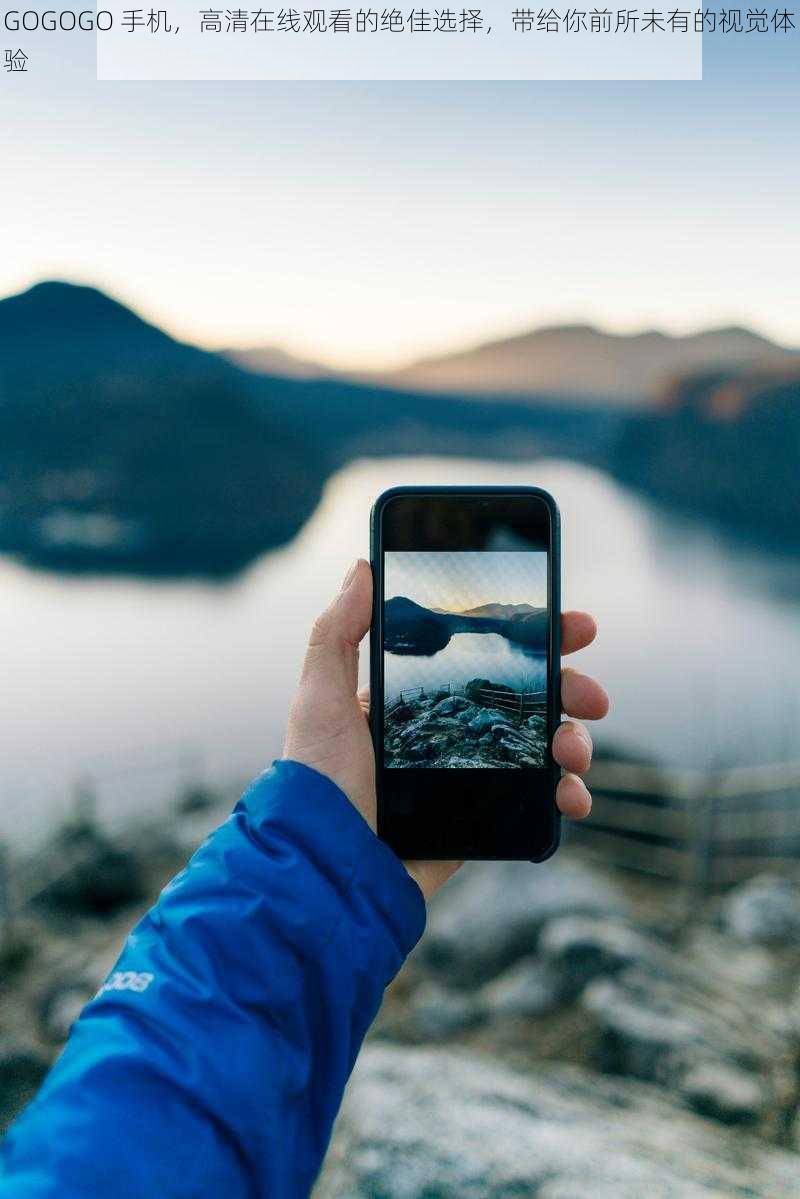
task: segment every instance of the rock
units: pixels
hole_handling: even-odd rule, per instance
[[[37,866],[43,876],[51,879],[36,895],[36,905],[73,914],[107,915],[126,905],[145,898],[146,887],[141,863],[137,855],[117,847],[89,822],[62,829],[47,852],[46,859]]]
[[[724,900],[721,910],[721,919],[724,927],[743,941],[765,944],[788,943],[800,935],[800,887],[780,875],[762,874],[735,888]]]
[[[414,1032],[422,1039],[434,1040],[448,1037],[473,1027],[481,1022],[483,1013],[475,998],[469,994],[443,987],[430,979],[422,983],[414,992],[409,1009],[410,1022]]]
[[[85,1006],[97,992],[99,983],[95,984],[85,978],[72,978],[57,982],[46,991],[38,1006],[38,1019],[42,1036],[56,1045],[65,1042],[73,1024]]]
[[[727,1124],[744,1125],[753,1125],[759,1122],[767,1106],[767,1095],[761,1082],[755,1074],[726,1064],[712,1061],[699,1064],[685,1074],[681,1081],[679,1091],[691,1109]]]
[[[653,1082],[668,1089],[697,1111],[725,1123],[758,1124],[760,1132],[773,1138],[786,1128],[787,1115],[797,1103],[796,1044],[787,1009],[765,995],[731,988],[724,977],[715,980],[707,962],[703,973],[675,953],[670,977],[638,966],[625,968],[612,978],[599,978],[585,989],[580,1002],[586,1016],[590,1059],[603,1071]]]
[[[326,1165],[314,1193],[319,1199],[528,1199],[709,1199],[784,1199],[799,1192],[800,1156],[714,1125],[641,1084],[594,1075],[574,1067],[544,1066],[527,1078],[477,1053],[371,1045],[364,1049],[351,1081]]]
[[[27,1045],[13,1043],[4,1037],[0,1042],[0,1131],[10,1123],[35,1094],[49,1069],[49,1063],[38,1051]]]
[[[636,994],[613,980],[601,979],[589,985],[582,998],[583,1008],[595,1021],[599,1033],[596,1050],[596,1064],[605,1072],[624,1075],[646,1081],[669,1083],[683,1054],[691,1045],[703,1042],[698,1026],[679,1012],[641,1002]]]
[[[539,958],[531,957],[521,959],[493,981],[482,988],[478,996],[479,1002],[484,1011],[493,1018],[538,1018],[558,1008],[562,998],[562,982],[559,974]]]
[[[485,678],[475,678],[467,682],[464,689],[467,697],[476,702],[482,702],[483,695],[487,692],[515,697],[516,694],[512,688],[504,684],[501,684]]]
[[[618,920],[581,915],[560,917],[551,921],[544,927],[539,944],[540,953],[553,969],[561,974],[564,994],[576,995],[590,982],[599,976],[612,975],[632,964],[647,965],[662,972],[668,971],[668,952],[651,939],[631,926]]]
[[[625,900],[606,875],[565,856],[538,865],[522,862],[496,862],[468,863],[431,904],[427,931],[416,957],[420,963],[458,985],[476,987],[494,977],[518,959],[534,952],[542,926],[555,916],[579,913],[625,914]]]
[[[798,1108],[791,1123],[789,1134],[789,1143],[794,1149],[800,1153],[800,1108]]]
[[[743,987],[752,990],[772,990],[780,985],[780,976],[774,953],[769,949],[759,945],[746,943],[724,932],[706,925],[700,925],[690,933],[686,947],[688,953],[705,968],[712,962],[714,978],[720,985],[729,987],[739,992]]]
[[[411,744],[405,748],[404,752],[407,757],[414,760],[425,760],[434,756],[435,748],[433,741],[429,740],[419,740]]]
[[[392,709],[391,717],[394,722],[398,724],[403,724],[413,719],[416,713],[414,709],[407,703],[400,703]]]
[[[390,707],[386,713],[384,748],[385,761],[388,766],[398,768],[413,766],[422,761],[431,768],[474,768],[493,769],[527,765],[542,765],[546,749],[545,725],[517,728],[506,712],[479,707],[462,695],[447,695],[440,699],[440,692],[434,697],[421,696],[416,702],[407,705],[411,712],[410,718],[404,706]]]
[[[466,726],[470,733],[476,736],[481,736],[488,732],[493,732],[495,727],[503,720],[502,714],[494,709],[482,709],[478,713]]]
[[[474,705],[469,700],[463,696],[457,695],[447,697],[434,705],[433,713],[438,716],[451,716],[465,711],[474,709]]]
[[[220,803],[219,793],[202,784],[194,784],[185,788],[177,799],[176,810],[179,815],[192,815],[198,813],[203,813],[211,810]]]

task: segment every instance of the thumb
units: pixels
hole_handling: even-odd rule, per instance
[[[358,646],[370,628],[372,609],[372,574],[369,564],[360,558],[353,565],[345,577],[341,590],[329,606],[315,621],[309,641],[302,673],[303,681],[323,682],[354,695],[357,687],[358,661]]]

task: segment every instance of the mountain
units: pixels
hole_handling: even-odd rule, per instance
[[[618,415],[543,397],[539,405],[465,402],[459,397],[412,393],[334,378],[303,379],[245,371],[223,357],[179,342],[96,288],[47,281],[0,302],[0,550],[48,568],[217,577],[240,571],[260,554],[292,538],[312,513],[328,476],[356,456],[428,453],[529,460],[542,454],[565,454],[597,464],[607,459],[621,432]]]
[[[800,360],[800,352],[792,351],[746,329],[736,327],[713,329],[686,336],[672,336],[655,330],[629,335],[611,333],[589,325],[568,325],[543,328],[442,356],[427,358],[379,378],[382,383],[398,387],[474,395],[531,396],[542,393],[583,397],[586,402],[604,402],[633,407],[655,403],[659,389],[672,377],[695,371],[758,365],[784,366]]]
[[[489,603],[474,608],[461,611],[459,615],[467,616],[490,617],[508,619],[518,616],[535,614],[544,609],[538,609],[528,604],[509,604]]]
[[[178,342],[96,289],[61,283],[44,283],[0,302],[0,547],[38,564],[79,569],[131,569],[147,573],[227,574],[240,569],[258,553],[291,537],[319,500],[325,467],[311,446],[279,420],[269,421],[255,409],[248,376],[217,356]]]
[[[331,378],[336,376],[336,372],[314,361],[297,357],[276,346],[264,345],[251,347],[226,349],[219,351],[223,357],[242,369],[259,374],[281,375],[288,378],[305,379]]]
[[[528,462],[553,454],[606,470],[657,500],[734,531],[789,547],[799,546],[797,369],[788,367],[691,375],[662,391],[654,411],[587,405],[580,396],[476,397],[409,391],[333,378],[302,379],[244,371],[221,356],[179,342],[106,294],[92,288],[50,281],[0,301],[0,550],[46,568],[161,575],[229,576],[295,535],[314,510],[329,475],[358,456],[453,455]]]
[[[796,549],[800,543],[800,365],[787,370],[725,371],[688,375],[665,392],[660,410],[640,415],[626,426],[609,465],[618,479],[677,511],[697,517],[761,545]]]
[[[427,608],[403,596],[393,597],[385,603],[383,616],[384,648],[389,652],[402,655],[431,656],[447,646],[452,636],[460,632],[479,633],[495,633],[536,653],[545,652],[548,618],[546,609],[515,610],[509,617],[444,612]],[[490,604],[484,608],[516,607]]]

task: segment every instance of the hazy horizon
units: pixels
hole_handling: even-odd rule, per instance
[[[520,551],[387,551],[385,555],[384,601],[401,595],[429,609],[440,608],[448,612],[461,612],[490,603],[507,604],[527,604],[543,609],[547,604],[547,554],[544,550]]]
[[[465,343],[446,344],[429,353],[373,366],[371,371],[378,373],[424,364],[426,360],[473,351],[494,343],[554,330],[574,328],[591,330],[604,336],[621,338],[654,335],[678,338],[714,333],[735,327],[708,323],[679,329],[668,329],[651,326],[616,328],[587,320],[573,319],[497,331]],[[371,372],[355,363],[348,365],[325,360],[323,354],[311,350],[302,358],[284,345],[264,341],[241,346],[193,341],[189,339],[187,343],[215,353],[273,351],[278,357],[282,354],[306,363],[336,372],[358,374]],[[88,280],[43,277],[32,280],[28,286],[0,296],[0,300],[12,298],[39,285],[55,283],[89,287],[101,291],[112,299],[128,307],[144,320],[154,325],[180,341],[186,341],[174,329],[162,324],[133,304],[128,303],[123,296]],[[797,345],[772,337],[767,331],[751,326],[737,326],[745,331],[768,339],[780,348],[800,353],[800,341]]]

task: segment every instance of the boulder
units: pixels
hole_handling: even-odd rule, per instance
[[[681,1080],[679,1092],[690,1107],[701,1114],[709,1116],[726,1124],[741,1125],[755,1125],[760,1121],[768,1105],[768,1095],[762,1082],[756,1074],[725,1063],[710,1061],[700,1063],[688,1070]]]
[[[326,1165],[314,1193],[316,1199],[504,1199],[643,1199],[784,1199],[799,1192],[800,1155],[768,1146],[737,1130],[735,1134],[684,1109],[642,1084],[593,1075],[576,1067],[543,1066],[532,1077],[519,1074],[478,1053],[372,1045],[364,1049],[348,1089]]]
[[[436,749],[434,742],[426,739],[413,742],[404,749],[404,754],[410,759],[421,761],[426,760],[434,756]]]
[[[0,1042],[0,1132],[10,1123],[35,1094],[49,1069],[49,1062],[32,1046],[15,1043],[4,1037]]]
[[[602,1071],[663,1084],[670,1083],[686,1051],[692,1046],[702,1042],[702,1031],[680,1008],[670,1009],[666,1003],[649,1005],[633,987],[629,988],[612,979],[600,979],[591,984],[582,995],[582,1006],[595,1024],[597,1031],[595,1062]]]
[[[536,949],[539,935],[546,922],[559,915],[603,913],[618,916],[625,914],[625,899],[607,876],[566,855],[541,864],[522,862],[494,862],[468,863],[431,903],[427,932],[416,955],[422,965],[446,978],[452,985],[479,986]]]
[[[124,906],[142,900],[147,894],[142,862],[136,853],[116,846],[107,836],[88,821],[60,830],[38,866],[43,876],[50,879],[36,896],[36,905],[70,914],[109,915]]]
[[[575,996],[596,977],[614,975],[624,968],[635,964],[664,973],[669,970],[669,952],[653,939],[628,924],[614,918],[577,915],[558,917],[545,925],[539,943],[540,952],[553,971],[560,974],[564,994]]]
[[[436,1040],[446,1038],[474,1027],[482,1021],[483,1013],[473,995],[441,986],[433,980],[427,980],[417,987],[413,994],[409,1007],[409,1017],[410,1029],[416,1037],[425,1040]]]
[[[588,986],[579,1001],[586,1016],[590,1059],[600,1070],[662,1085],[700,1113],[727,1124],[758,1125],[760,1133],[777,1136],[797,1102],[797,1079],[793,1064],[797,1048],[787,1009],[765,995],[729,988],[724,980],[715,979],[707,962],[704,974],[676,954],[671,978],[638,966],[625,968],[613,977],[599,978]]]
[[[71,978],[67,977],[53,984],[43,995],[38,1006],[38,1020],[41,1033],[44,1039],[56,1044],[62,1044],[66,1039],[73,1024],[85,1006],[97,993],[99,985],[85,978]]]
[[[516,694],[512,688],[504,684],[501,684],[485,678],[475,678],[467,682],[464,689],[467,697],[477,702],[482,702],[482,697],[487,691],[499,694],[506,694],[513,697]]]
[[[474,706],[469,699],[459,695],[454,695],[446,698],[435,704],[433,709],[433,713],[438,716],[453,716],[468,710],[474,710]]]
[[[477,737],[481,737],[488,732],[493,732],[498,723],[503,721],[502,714],[494,709],[481,709],[468,723],[466,727],[470,733]]]
[[[400,703],[393,708],[391,714],[392,721],[397,724],[403,724],[413,719],[416,714],[415,710],[407,703]]]
[[[783,876],[766,873],[755,877],[731,891],[726,897],[722,905],[720,914],[723,926],[742,941],[764,944],[792,943],[800,934],[800,887]]]
[[[556,1010],[562,1001],[563,991],[561,975],[538,957],[522,958],[494,980],[483,987],[477,997],[482,1008],[491,1018],[503,1020],[509,1018],[538,1018]]]

